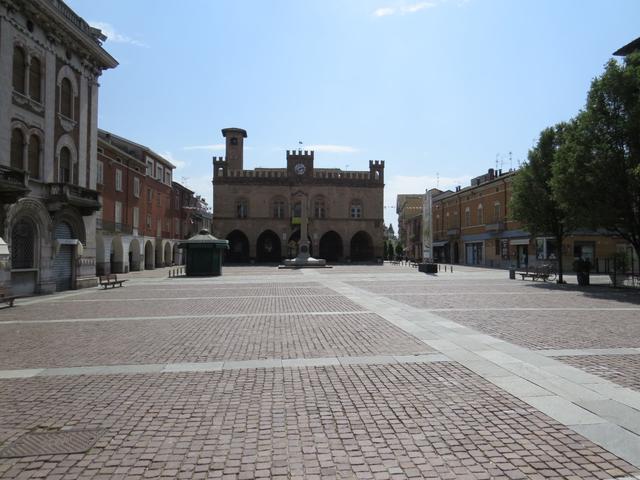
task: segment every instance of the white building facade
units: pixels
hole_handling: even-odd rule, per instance
[[[116,67],[117,63],[100,45],[106,39],[99,30],[91,27],[61,0],[0,0],[0,236],[9,244],[10,258],[0,269],[0,285],[9,288],[16,294],[43,293],[96,285],[96,217],[100,207],[100,199],[96,187],[98,92],[98,79],[103,70]]]

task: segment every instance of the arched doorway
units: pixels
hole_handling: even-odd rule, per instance
[[[352,238],[350,243],[351,257],[351,261],[366,261],[373,260],[373,244],[371,236],[366,231],[358,231]]]
[[[167,241],[164,246],[164,260],[165,266],[171,266],[173,262],[172,253],[171,243]]]
[[[176,242],[173,246],[173,251],[172,256],[174,264],[179,265],[183,264],[182,263],[181,253],[178,248],[178,244]]]
[[[55,226],[54,236],[57,241],[56,253],[53,265],[53,269],[56,285],[56,291],[60,291],[67,290],[72,288],[74,269],[73,270],[74,258],[74,244],[64,241],[73,239],[74,237],[71,227],[67,222],[61,221]]]
[[[106,259],[106,253],[103,235],[97,232],[96,237],[96,275],[103,275],[109,273],[110,266]]]
[[[24,217],[15,222],[11,230],[10,244],[11,262],[11,283],[13,294],[31,294],[36,291],[37,277],[38,238],[36,225],[28,218]]]
[[[300,230],[298,229],[293,232],[289,238],[288,247],[288,257],[291,258],[296,257],[298,253],[298,243],[300,239]],[[307,237],[309,244],[309,255],[313,257],[313,246],[312,241],[310,236]]]
[[[137,271],[141,270],[140,257],[140,242],[136,239],[132,239],[129,245],[129,253],[128,251],[129,259],[129,271]]]
[[[145,270],[155,269],[155,260],[153,243],[149,239],[145,244]]]
[[[124,261],[122,239],[119,237],[114,237],[111,242],[110,263],[110,273],[124,273]]]
[[[238,230],[234,230],[226,237],[229,242],[229,250],[227,250],[226,259],[226,263],[245,263],[249,262],[249,242],[247,236],[242,232]]]
[[[162,247],[162,241],[160,238],[156,238],[155,253],[155,264],[156,268],[160,268],[164,266],[164,251]]]
[[[320,238],[319,247],[319,258],[334,262],[340,260],[343,256],[343,244],[340,235],[334,231],[328,231]]]
[[[270,230],[266,230],[257,238],[256,253],[256,260],[260,262],[279,262],[281,259],[281,243],[277,234]]]

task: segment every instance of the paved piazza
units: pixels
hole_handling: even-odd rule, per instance
[[[408,266],[378,266],[338,266],[332,269],[280,270],[270,267],[225,267],[223,277],[199,279],[168,278],[168,269],[130,274],[124,288],[106,290],[91,289],[17,301],[17,307],[0,309],[0,479],[62,478],[389,479],[418,478],[461,479],[640,479],[640,294],[597,286],[586,289],[509,279],[506,271],[457,267],[454,272],[425,275]],[[70,432],[95,430],[96,442],[82,453],[50,453],[19,457],[3,456],[3,449],[35,432]]]

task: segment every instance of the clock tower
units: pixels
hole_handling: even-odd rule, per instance
[[[228,167],[231,170],[243,170],[243,141],[247,136],[246,130],[238,128],[226,128],[222,130],[222,134],[226,141],[225,155]]]
[[[292,150],[287,152],[287,168],[289,177],[292,177],[301,180],[301,179],[313,177],[314,159],[314,152],[312,151]]]

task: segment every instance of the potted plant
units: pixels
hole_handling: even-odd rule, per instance
[[[573,261],[573,268],[577,275],[578,284],[581,286],[588,286],[590,282],[590,278],[589,276],[591,267],[591,263],[589,259],[578,258]]]
[[[612,266],[609,276],[614,286],[623,285],[627,277],[627,271],[628,261],[627,255],[623,252],[617,252],[611,257],[610,261]]]

